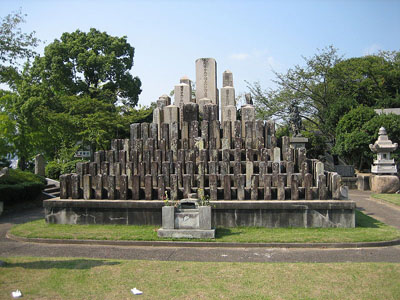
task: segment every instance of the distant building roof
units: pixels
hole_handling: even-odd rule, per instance
[[[374,109],[375,112],[380,115],[381,114],[387,114],[394,113],[392,114],[400,115],[400,108],[389,108],[385,109]]]

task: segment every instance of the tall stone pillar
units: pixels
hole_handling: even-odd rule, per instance
[[[235,90],[233,86],[233,73],[228,70],[227,70],[223,72],[223,86],[221,89],[221,122],[226,121],[228,120],[224,119],[225,115],[224,111],[226,106],[232,106],[236,107],[235,96]]]
[[[255,108],[254,106],[250,104],[246,104],[241,107],[242,129],[242,137],[246,137],[245,132],[245,126],[246,122],[254,122],[255,120]]]
[[[199,99],[207,98],[211,100],[213,104],[218,104],[217,85],[217,66],[216,62],[214,58],[200,58],[196,60],[196,101],[201,100]]]
[[[191,102],[191,88],[188,84],[182,83],[181,84],[175,85],[174,92],[174,105],[178,107],[179,107],[180,114],[179,118],[179,122],[182,127],[183,121],[183,108],[184,104],[192,103]]]
[[[186,84],[190,87],[189,88],[190,101],[193,102],[192,95],[192,82],[187,76],[183,76],[180,80],[180,83],[182,84]]]
[[[170,106],[166,106],[163,111],[164,117],[164,123],[171,124],[175,122],[179,123],[179,107],[175,105],[168,105]]]

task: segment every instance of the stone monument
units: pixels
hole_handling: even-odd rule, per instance
[[[60,175],[60,197],[44,201],[46,221],[50,223],[71,224],[105,224],[164,225],[164,212],[172,208],[163,208],[165,194],[173,201],[180,202],[180,209],[198,209],[198,215],[183,211],[176,216],[170,212],[169,229],[174,230],[189,222],[192,230],[209,230],[216,227],[254,226],[269,227],[355,227],[355,203],[346,199],[341,184],[341,178],[337,173],[326,171],[318,160],[307,158],[305,148],[296,149],[289,146],[289,137],[283,137],[280,148],[275,133],[275,122],[256,119],[254,106],[250,95],[246,95],[246,104],[241,107],[241,120],[236,120],[236,106],[226,105],[222,110],[223,123],[219,118],[220,105],[218,100],[215,59],[209,58],[196,59],[196,99],[190,102],[187,79],[179,85],[175,97],[176,103],[171,105],[169,97],[161,97],[157,102],[158,115],[153,123],[136,123],[130,125],[130,138],[111,140],[111,150],[95,152],[93,162],[78,162],[75,173]],[[203,224],[202,208],[189,196],[194,193],[209,197],[211,221],[205,229],[192,225]],[[226,93],[221,104],[232,104],[233,74],[227,71],[223,75],[223,86],[221,90]]]
[[[196,101],[205,98],[210,99],[213,104],[218,104],[217,75],[217,64],[214,58],[200,58],[196,60]]]
[[[186,238],[215,238],[215,229],[211,229],[211,206],[203,206],[199,205],[199,199],[197,199],[197,194],[191,192],[186,199],[179,200],[176,207],[174,206],[164,206],[162,209],[162,227],[158,231],[158,236],[161,237]]]
[[[41,154],[37,154],[35,158],[35,174],[39,175],[44,177],[45,175],[45,166],[46,164],[44,156]]]
[[[394,161],[391,157],[391,153],[397,149],[398,145],[397,143],[393,143],[389,139],[386,131],[384,127],[379,128],[379,135],[378,139],[374,144],[370,144],[369,146],[372,152],[376,153],[377,159],[373,161],[373,165],[371,166],[371,170],[372,174],[370,178],[370,183],[371,191],[375,193],[393,193],[397,192],[400,188],[400,184],[399,179],[397,175],[397,167]]]

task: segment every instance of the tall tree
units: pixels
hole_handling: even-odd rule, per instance
[[[298,104],[301,116],[316,127],[334,142],[336,134],[335,128],[341,117],[359,105],[383,108],[400,106],[400,52],[382,52],[376,55],[355,58],[345,59],[338,55],[338,50],[331,46],[320,51],[310,58],[304,58],[305,66],[296,65],[285,73],[275,73],[278,88],[266,91],[261,88],[260,83],[248,84],[253,95],[259,116],[263,118],[274,117],[285,120],[290,104],[294,102]]]
[[[35,58],[31,73],[36,77],[37,81],[49,87],[50,91],[57,95],[82,95],[101,100],[113,104],[120,100],[124,105],[133,107],[137,104],[139,95],[141,91],[141,80],[137,77],[133,77],[129,71],[133,66],[134,49],[127,41],[127,37],[114,37],[93,28],[88,32],[76,31],[72,33],[63,33],[60,40],[56,40],[45,48],[44,56]]]
[[[133,65],[134,48],[127,42],[126,37],[118,38],[92,28],[88,33],[77,31],[73,33],[64,33],[60,40],[56,40],[45,48],[44,56],[35,58],[32,64],[26,64],[24,70],[12,81],[13,92],[0,94],[0,110],[2,119],[7,116],[10,126],[0,126],[0,135],[6,139],[5,145],[12,145],[12,153],[18,155],[21,169],[25,167],[25,162],[38,153],[44,153],[49,160],[57,157],[62,148],[74,148],[78,141],[91,146],[92,150],[108,148],[110,138],[126,138],[130,131],[124,128],[128,119],[132,119],[138,110],[137,116],[147,118],[153,110],[147,108],[136,110],[132,107],[137,104],[141,83],[139,78],[132,76],[129,71]],[[3,135],[11,125],[16,129],[13,134]],[[10,151],[10,149],[0,144],[0,150]]]
[[[32,58],[36,53],[34,49],[40,41],[35,35],[35,32],[27,33],[22,32],[20,25],[25,22],[26,13],[24,15],[20,9],[19,11],[13,12],[0,19],[0,81],[4,83],[12,83],[12,82],[18,74],[16,66],[28,58]]]

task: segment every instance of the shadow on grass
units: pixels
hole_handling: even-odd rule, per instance
[[[75,260],[68,260],[50,261],[44,260],[32,262],[20,263],[9,263],[5,262],[5,264],[1,267],[8,268],[12,268],[19,267],[27,269],[77,269],[75,270],[84,269],[90,269],[95,267],[104,266],[109,266],[121,264],[118,262],[114,262],[99,260],[73,259]]]
[[[238,232],[231,232],[233,231],[229,228],[216,228],[215,238],[221,238],[225,236],[239,235],[242,233]]]
[[[378,228],[382,226],[383,224],[383,223],[363,213],[358,210],[355,210],[356,226],[356,227],[371,228]]]

